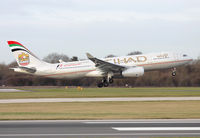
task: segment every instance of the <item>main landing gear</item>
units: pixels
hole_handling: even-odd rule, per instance
[[[100,88],[103,87],[108,87],[109,85],[109,84],[113,83],[113,77],[108,77],[107,79],[104,77],[101,82],[96,85]]]
[[[173,68],[172,71],[172,75],[173,77],[176,76],[176,68]]]

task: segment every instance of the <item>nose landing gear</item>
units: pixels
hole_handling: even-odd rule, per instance
[[[176,68],[173,68],[172,71],[172,75],[173,77],[176,76]]]

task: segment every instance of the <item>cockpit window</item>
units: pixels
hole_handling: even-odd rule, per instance
[[[183,54],[183,57],[187,57],[187,55],[185,54]]]

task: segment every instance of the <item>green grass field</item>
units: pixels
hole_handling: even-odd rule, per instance
[[[65,89],[65,88],[44,89],[23,89],[29,91],[27,92],[0,92],[0,99],[9,99],[30,98],[72,98],[95,97],[183,97],[200,96],[200,88],[198,87],[183,87],[179,88],[170,87],[162,88],[158,87],[160,88],[85,88],[81,91],[75,88],[69,88]]]
[[[68,103],[34,103],[12,104],[0,104],[0,120],[12,120],[12,119],[16,120],[21,119],[23,120],[28,119],[28,120],[33,119],[43,120],[52,119],[170,119],[174,118],[179,119],[185,119],[192,118],[190,119],[200,118],[200,101],[158,101],[156,102],[100,102]]]
[[[155,102],[90,102],[56,103],[33,103],[11,104],[0,104],[0,120],[18,120],[20,119],[25,120],[34,119],[38,120],[45,119],[43,120],[54,119],[118,119],[170,119],[174,118],[179,119],[200,118],[200,101],[157,101]],[[177,88],[173,88],[168,88],[100,88],[85,88],[81,91],[75,88],[71,88],[63,89],[65,88],[43,89],[23,89],[28,91],[26,92],[0,92],[0,99],[33,98],[61,98],[84,97],[179,97],[200,96],[200,88],[196,87],[191,88],[187,87]]]

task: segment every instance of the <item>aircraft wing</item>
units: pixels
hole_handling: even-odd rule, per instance
[[[114,72],[112,73],[119,72],[120,72],[124,70],[125,68],[126,70],[126,67],[118,65],[108,62],[102,60],[92,56],[91,54],[87,53],[86,54],[88,58],[89,59],[96,64],[95,65],[95,66],[105,73],[110,72]]]

